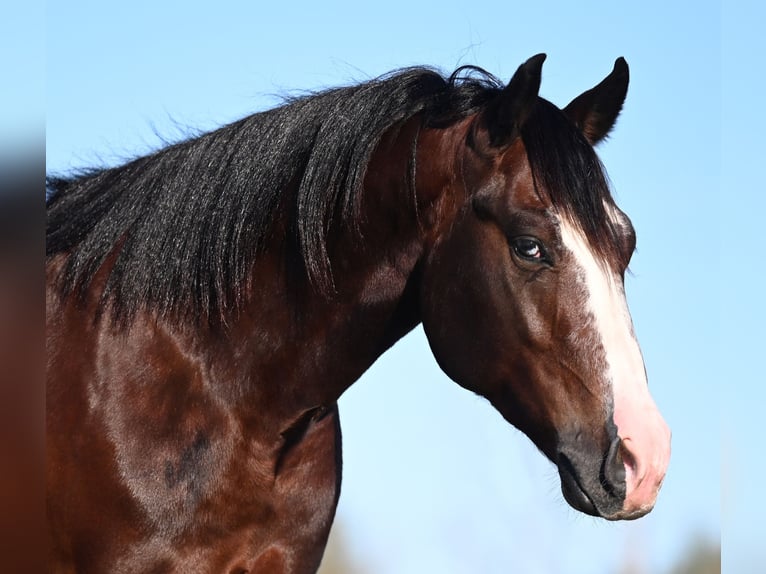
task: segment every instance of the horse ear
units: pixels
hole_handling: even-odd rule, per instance
[[[569,104],[563,110],[582,132],[589,142],[594,145],[606,137],[612,128],[622,108],[627,92],[629,80],[629,68],[624,58],[620,57],[616,61],[612,71],[601,83],[577,97]]]
[[[541,71],[543,63],[546,58],[546,54],[539,54],[529,59],[520,66],[508,84],[495,99],[490,102],[481,114],[478,126],[485,129],[488,137],[489,148],[500,148],[509,144],[519,135],[521,127],[531,111],[537,99],[541,81]]]

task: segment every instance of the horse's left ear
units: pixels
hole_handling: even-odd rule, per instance
[[[601,82],[596,86],[577,97],[569,104],[563,110],[578,127],[592,145],[598,144],[611,130],[622,108],[627,92],[629,80],[629,68],[624,58],[620,57],[616,61],[612,72]]]

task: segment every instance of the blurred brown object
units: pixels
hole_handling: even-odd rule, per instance
[[[44,175],[44,161],[41,157],[12,163],[8,161],[0,162],[0,572],[45,572],[44,433],[44,376],[45,354],[44,331],[44,235],[45,215],[43,187]]]

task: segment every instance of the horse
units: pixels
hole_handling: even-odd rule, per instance
[[[488,400],[507,421],[525,433],[558,470],[563,497],[574,509],[609,520],[636,519],[653,509],[670,457],[670,432],[649,393],[645,368],[626,302],[623,279],[636,244],[635,228],[615,203],[595,146],[609,134],[623,106],[629,82],[628,63],[620,57],[606,78],[561,109],[539,95],[544,53],[523,62],[507,85],[479,67],[463,66],[448,77],[429,67],[406,68],[363,83],[288,98],[278,106],[116,166],[46,178],[47,442],[47,498],[50,568],[56,572],[310,573],[319,569],[341,487],[341,435],[337,399],[382,354],[421,322],[436,362],[453,381]]]

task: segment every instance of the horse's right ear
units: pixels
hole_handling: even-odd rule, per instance
[[[541,81],[541,72],[543,63],[546,58],[546,54],[539,54],[532,57],[520,66],[508,84],[495,99],[491,101],[481,113],[477,125],[478,130],[483,133],[475,133],[476,142],[480,148],[491,148],[483,150],[488,152],[492,149],[503,148],[508,145],[519,136],[521,127],[533,108],[537,99]]]
[[[627,62],[621,57],[616,60],[612,71],[601,83],[577,97],[564,108],[564,112],[582,132],[593,146],[606,137],[614,125],[621,110],[626,97],[629,81],[629,70]]]

